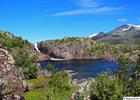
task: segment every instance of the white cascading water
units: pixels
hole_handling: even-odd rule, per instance
[[[35,49],[39,54],[40,52],[40,50],[38,48],[37,43],[34,44]],[[55,61],[61,61],[66,59],[64,59],[52,58],[49,59]]]
[[[50,58],[50,60],[57,61],[63,61],[67,59],[62,59],[54,58]]]
[[[40,52],[40,51],[37,46],[37,43],[34,44],[35,49],[39,54]]]

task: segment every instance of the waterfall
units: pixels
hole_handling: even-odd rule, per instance
[[[35,43],[34,46],[36,51],[40,53],[40,51],[37,46],[37,43]]]
[[[63,61],[67,59],[62,59],[54,58],[50,58],[50,60],[55,61]]]

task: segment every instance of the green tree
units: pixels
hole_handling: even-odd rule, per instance
[[[20,70],[21,68],[21,71],[23,75],[26,80],[36,78],[37,74],[38,68],[37,64],[36,59],[34,56],[30,57],[28,53],[25,49],[20,49],[16,50],[14,53],[13,51],[13,56],[15,60],[16,68],[17,66]]]
[[[68,75],[65,71],[61,71],[53,75],[49,83],[52,87],[57,88],[55,89],[59,91],[62,92],[60,91],[70,90],[70,87]]]
[[[95,82],[93,82],[90,89],[91,89],[90,92],[91,99],[102,100],[121,100],[123,95],[123,90],[124,88],[122,83],[121,85],[121,81],[112,77],[112,79],[109,79],[111,78],[107,75],[109,74],[104,73],[103,74],[99,74],[95,80]]]
[[[109,76],[111,75],[107,73],[100,74],[95,78],[95,82],[93,82],[90,89],[90,93],[91,99],[102,100],[120,100],[125,96],[140,96],[140,80],[133,78],[131,78],[127,72],[128,66],[130,66],[132,63],[128,58],[124,56],[120,56],[118,59],[119,67],[119,71],[118,69],[117,75],[113,75]]]
[[[125,81],[128,77],[128,70],[129,66],[133,63],[129,60],[129,58],[122,55],[118,58],[118,60],[117,61],[119,65],[118,72],[117,71],[117,76],[120,80]]]

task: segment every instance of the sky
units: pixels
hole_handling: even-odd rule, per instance
[[[17,36],[20,36],[29,41],[33,43],[45,40],[54,39],[60,39],[66,37],[85,37],[95,33],[102,32],[107,32],[121,25],[126,24],[136,24],[136,25],[140,24],[140,0],[0,0],[0,30],[3,30],[8,31],[12,33]]]

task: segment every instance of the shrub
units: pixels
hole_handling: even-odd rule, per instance
[[[29,80],[28,82],[32,84],[33,88],[33,90],[31,91],[25,92],[24,95],[26,100],[38,100],[39,97],[40,99],[41,100],[45,100],[43,99],[48,100],[69,100],[74,90],[74,89],[69,82],[68,76],[66,72],[62,71],[58,72],[57,71],[54,75],[53,73],[53,76],[49,78],[40,78]],[[29,97],[30,99],[27,98]]]
[[[124,96],[140,96],[140,80],[134,79],[129,77],[128,70],[127,70],[128,65],[132,64],[130,60],[129,62],[129,59],[125,57],[121,56],[118,58],[118,62],[120,66],[118,72],[116,74],[118,75],[113,75],[111,76],[107,73],[100,74],[95,78],[95,82],[92,82],[92,84],[90,90],[90,95],[91,99],[102,100],[122,100]]]
[[[55,72],[56,74],[57,70],[54,65],[49,63],[45,68],[46,70],[54,74]]]
[[[20,37],[16,37],[10,33],[8,32],[0,32],[0,42],[3,48],[11,52],[12,50],[13,49],[18,47],[19,48],[25,48],[29,46],[28,43],[28,41],[26,40],[24,40]]]
[[[90,95],[92,99],[101,100],[121,100],[123,95],[123,83],[122,85],[120,80],[113,79],[115,78],[111,79],[109,78],[107,74],[100,74],[100,76],[99,74],[95,80],[95,82],[93,82],[90,89],[91,89],[90,91]]]
[[[58,72],[52,76],[48,84],[49,84],[49,88],[47,92],[47,96],[49,99],[53,98],[55,100],[66,100],[70,99],[72,93],[74,89],[69,82],[68,76],[66,72],[62,71],[61,71],[59,72]]]
[[[44,77],[38,77],[40,78],[28,80],[27,82],[31,84],[31,88],[32,90],[45,88],[46,87],[48,86],[48,79]]]
[[[20,49],[16,50],[14,53],[13,51],[13,55],[15,62],[17,68],[18,66],[19,70],[20,68],[23,76],[26,80],[31,79],[32,79],[36,78],[37,74],[38,68],[37,64],[36,59],[34,56],[30,57],[28,53],[25,49]]]

